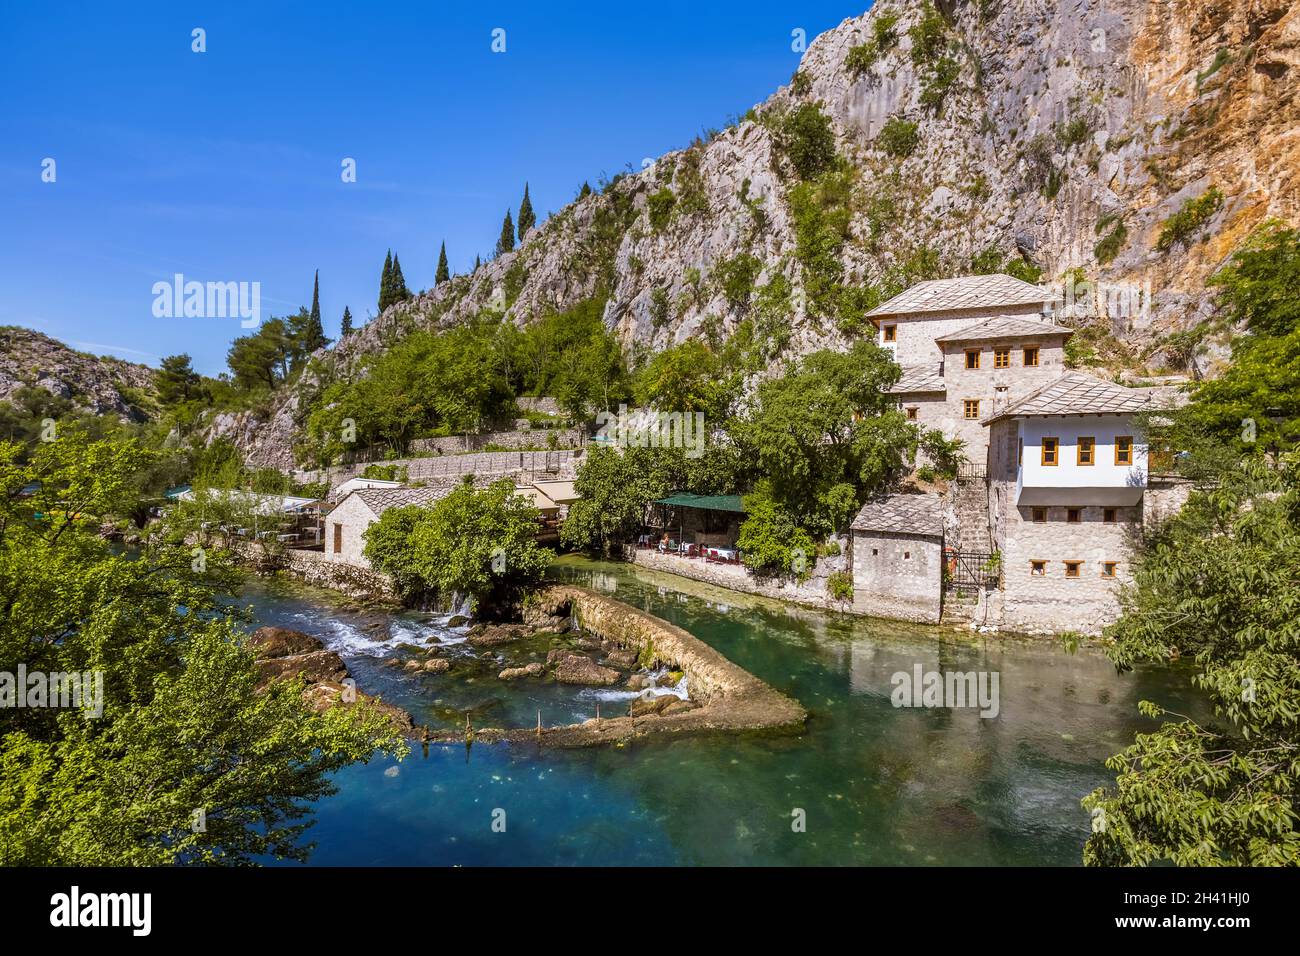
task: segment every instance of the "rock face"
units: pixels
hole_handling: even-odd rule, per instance
[[[818,36],[804,53],[797,76],[734,126],[574,202],[531,231],[518,249],[390,309],[328,351],[266,417],[227,415],[212,423],[211,433],[229,436],[253,463],[283,466],[291,460],[304,398],[331,377],[356,372],[364,359],[414,330],[457,323],[492,305],[519,323],[606,293],[605,321],[626,343],[654,351],[697,334],[728,335],[746,318],[789,339],[786,357],[825,347],[843,348],[854,330],[840,328],[834,314],[817,315],[791,198],[799,179],[780,147],[783,113],[818,102],[833,124],[836,150],[853,169],[844,242],[835,252],[834,281],[882,294],[913,281],[977,271],[971,262],[1026,258],[1052,282],[1076,267],[1108,290],[1150,290],[1150,307],[1110,316],[1112,331],[1158,366],[1164,334],[1196,323],[1210,308],[1203,281],[1257,225],[1272,217],[1294,224],[1300,219],[1300,103],[1300,7],[1283,0],[1223,3],[1212,0],[940,0],[943,51],[926,57],[910,32],[926,15],[922,0],[878,0],[871,9]],[[1156,245],[1163,221],[1213,185],[1225,199],[1196,235],[1162,249]],[[877,23],[894,16],[893,41],[859,72],[852,50],[874,42]],[[880,133],[890,121],[915,123],[915,148],[887,150]],[[727,270],[747,256],[757,265],[750,288],[728,289]],[[759,292],[776,278],[789,283],[788,295],[765,297]],[[669,196],[672,214],[650,220]]]
[[[91,412],[144,421],[155,409],[155,371],[146,366],[110,357],[96,356],[77,351],[41,333],[22,328],[7,326],[0,328],[0,400],[8,399],[23,386],[41,388]]]

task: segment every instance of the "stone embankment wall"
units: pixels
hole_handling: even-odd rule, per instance
[[[640,660],[657,662],[684,671],[690,698],[703,706],[680,714],[594,718],[575,725],[513,729],[473,729],[470,739],[483,742],[527,741],[546,746],[572,748],[624,742],[634,738],[725,732],[797,732],[803,729],[808,714],[800,704],[761,681],[683,629],[623,603],[581,587],[560,584],[540,591],[529,603],[526,615],[539,621],[572,616],[583,630],[638,652]],[[443,731],[428,737],[429,742],[465,743],[465,731]]]
[[[260,574],[266,574],[283,571],[310,585],[335,590],[355,599],[390,604],[398,603],[399,599],[393,581],[389,576],[368,568],[346,563],[330,561],[323,552],[281,548],[269,548],[258,542],[229,540],[224,544],[242,563]]]
[[[701,559],[688,559],[662,554],[653,549],[639,549],[628,547],[623,551],[625,559],[638,566],[674,574],[732,590],[824,609],[847,610],[850,604],[830,598],[826,582],[831,573],[848,568],[846,550],[837,556],[819,558],[815,562],[811,576],[803,582],[787,579],[765,578],[754,575],[742,566],[709,563]]]
[[[412,482],[452,478],[469,474],[553,478],[573,478],[581,458],[582,450],[560,449],[548,451],[522,451],[435,455],[430,457],[405,458],[373,463],[407,468],[408,479]],[[370,462],[358,462],[324,469],[295,471],[294,478],[302,483],[327,482],[332,489],[348,479],[361,475]]]

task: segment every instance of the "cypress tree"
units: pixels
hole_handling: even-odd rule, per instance
[[[352,317],[349,309],[345,304],[345,309],[342,317],[341,326],[341,338],[349,334],[352,330]]]
[[[526,181],[524,193],[518,215],[518,236],[521,243],[527,233],[536,224],[536,217],[530,199],[528,185]]]
[[[327,341],[323,331],[319,299],[319,270],[316,270],[310,318],[305,331],[303,344],[305,352],[310,353],[325,345]]]
[[[390,249],[387,253],[381,277],[378,305],[378,309],[381,314],[392,302],[392,254]]]
[[[476,255],[475,264],[472,272],[477,273],[481,265],[481,256]]]
[[[411,294],[406,286],[400,265],[399,257],[394,254],[393,261],[391,283],[392,288],[393,302],[400,302],[411,298]]]
[[[435,279],[435,285],[449,280],[450,276],[444,240],[441,246]]]
[[[509,210],[507,210],[503,222],[500,236],[496,248],[496,254],[499,255],[509,252],[514,249],[515,239],[515,233],[512,218]]]

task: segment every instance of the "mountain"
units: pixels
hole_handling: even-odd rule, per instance
[[[23,386],[43,388],[52,394],[70,400],[74,405],[97,414],[108,414],[143,420],[154,405],[155,393],[155,369],[107,356],[97,356],[74,350],[62,343],[41,333],[15,326],[2,326],[0,330],[0,400],[8,399]]]
[[[1193,327],[1213,310],[1204,282],[1262,222],[1300,220],[1300,118],[1296,95],[1300,64],[1300,9],[1283,0],[948,0],[883,0],[814,40],[791,81],[730,127],[582,196],[529,232],[518,249],[393,307],[318,357],[312,372],[278,398],[266,422],[226,414],[219,424],[257,464],[288,466],[301,415],[320,383],[417,328],[447,325],[494,307],[520,323],[594,297],[605,299],[605,320],[629,350],[656,350],[693,335],[727,336],[748,318],[777,358],[844,344],[870,328],[864,315],[873,305],[919,279],[1004,270],[1046,282],[1085,279],[1108,291],[1140,290],[1132,311],[1099,323],[1092,338],[1109,342],[1133,365],[1157,372],[1199,362],[1204,373],[1224,354],[1221,347],[1201,359],[1165,346],[1168,334]]]

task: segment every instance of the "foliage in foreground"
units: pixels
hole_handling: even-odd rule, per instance
[[[180,862],[249,863],[266,856],[305,860],[309,803],[333,791],[328,774],[383,749],[398,751],[400,743],[386,718],[365,708],[339,708],[317,716],[303,702],[300,683],[276,683],[259,695],[253,657],[243,646],[227,598],[236,582],[227,565],[210,553],[202,562],[178,535],[158,529],[138,555],[116,553],[95,533],[101,516],[128,513],[136,506],[138,474],[151,465],[149,453],[120,438],[97,439],[71,432],[34,450],[29,463],[22,463],[17,445],[0,442],[0,672],[102,672],[103,715],[91,718],[75,708],[0,708],[0,865],[160,865]],[[204,812],[207,828],[195,833],[194,811]],[[33,481],[41,484],[34,497],[19,496]]]
[[[1142,865],[1166,860],[1181,865],[1298,865],[1300,856],[1300,604],[1300,459],[1288,457],[1277,471],[1256,460],[1224,475],[1219,487],[1194,494],[1185,509],[1159,532],[1137,567],[1134,585],[1123,597],[1123,618],[1106,632],[1114,642],[1108,653],[1120,668],[1191,657],[1197,664],[1196,685],[1207,693],[1221,724],[1202,725],[1144,701],[1144,714],[1173,718],[1107,762],[1119,775],[1114,789],[1097,789],[1082,802],[1094,815],[1094,831],[1083,852],[1088,865]]]

